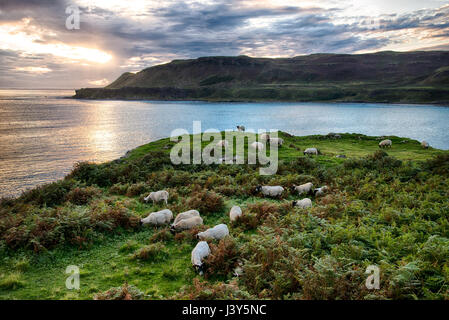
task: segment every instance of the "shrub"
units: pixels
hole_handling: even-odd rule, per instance
[[[7,275],[0,278],[0,288],[6,290],[14,290],[24,286],[25,284],[23,280],[22,281],[22,277],[21,273],[15,272],[16,273],[11,273]]]
[[[159,230],[153,234],[150,238],[151,243],[152,242],[167,241],[173,239],[173,236],[167,227],[163,229]]]
[[[165,260],[168,256],[169,254],[164,244],[160,243],[151,244],[136,250],[132,256],[132,259],[136,259],[140,260],[149,261],[147,260],[154,261],[158,261]]]
[[[195,209],[199,211],[201,215],[205,215],[216,212],[221,212],[224,208],[224,202],[222,196],[212,191],[199,191],[192,194],[192,195],[187,202],[187,206],[190,208]]]
[[[140,218],[132,213],[126,208],[107,208],[109,209],[99,212],[93,211],[91,215],[91,219],[93,223],[105,229],[111,230],[120,227],[127,229],[134,229],[140,226]],[[102,222],[102,225],[97,223]]]
[[[179,293],[172,297],[173,299],[206,300],[229,299],[238,299],[243,300],[254,299],[255,297],[251,295],[247,292],[241,289],[238,284],[237,280],[232,280],[228,283],[219,282],[217,283],[210,283],[204,280],[193,278],[193,284],[182,288]]]
[[[143,193],[147,192],[147,189],[145,183],[140,182],[140,183],[133,184],[128,187],[126,194],[126,196],[130,197],[139,196]]]
[[[140,300],[144,298],[144,293],[140,291],[137,287],[125,283],[120,287],[114,287],[104,292],[100,292],[94,295],[94,300]]]
[[[231,224],[233,228],[235,227],[239,227],[245,231],[251,230],[257,228],[261,222],[259,218],[258,220],[256,213],[246,212],[239,217],[234,221]]]
[[[77,183],[73,180],[66,179],[56,182],[39,186],[31,190],[25,192],[20,196],[19,200],[25,203],[35,204],[39,206],[45,206],[51,207],[62,204],[65,200],[67,194],[73,187]]]
[[[204,263],[206,267],[206,271],[205,275],[219,275],[226,276],[232,273],[235,267],[237,266],[238,252],[235,241],[231,237],[227,237],[221,240],[220,240],[218,244],[211,243],[209,244],[211,252],[210,255],[206,257]]]
[[[129,185],[130,184],[125,184],[117,183],[110,187],[109,192],[112,194],[121,195],[125,195],[128,189]]]
[[[175,234],[174,239],[179,242],[186,241],[192,242],[196,242],[198,241],[196,236],[198,233],[203,231],[207,229],[207,227],[203,225],[199,225],[201,226],[196,226],[188,230],[185,230],[181,232]]]
[[[90,187],[83,188],[77,187],[71,190],[65,197],[66,201],[69,201],[77,205],[84,205],[88,203],[92,198],[100,195],[101,194],[101,190],[92,186],[88,186]]]
[[[130,252],[135,251],[139,248],[139,244],[137,241],[133,240],[128,240],[127,242],[120,247],[119,252],[129,253]]]
[[[423,165],[424,169],[429,171],[435,174],[447,176],[449,173],[449,154],[445,153],[446,154],[441,154],[436,156],[432,159],[431,160],[427,160]]]

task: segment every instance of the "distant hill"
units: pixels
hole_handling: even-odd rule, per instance
[[[360,101],[383,102],[414,102],[449,103],[449,51],[421,51],[403,53],[395,52],[382,52],[371,54],[352,55],[346,54],[316,54],[291,58],[270,59],[266,58],[253,58],[245,56],[229,57],[202,57],[197,59],[175,60],[169,63],[148,68],[136,73],[124,73],[116,80],[104,88],[85,88],[76,91],[75,98],[108,99],[145,99],[247,101]]]

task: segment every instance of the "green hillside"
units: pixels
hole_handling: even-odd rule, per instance
[[[259,176],[259,165],[173,165],[169,158],[170,147],[175,143],[162,139],[134,149],[124,158],[101,164],[79,163],[65,179],[30,190],[16,199],[1,199],[0,204],[0,299],[139,299],[244,299],[449,299],[449,152],[431,148],[423,149],[418,141],[397,137],[387,137],[393,141],[393,148],[383,151],[378,148],[379,138],[356,134],[341,134],[341,139],[331,139],[326,136],[296,137],[283,132],[279,134],[286,141],[279,151],[280,162],[277,174],[272,176]],[[198,208],[206,226],[172,235],[165,227],[156,228],[139,226],[139,219],[166,206],[161,204],[144,203],[143,198],[149,191],[165,189],[170,193],[168,208],[175,213]],[[206,272],[203,278],[195,273],[190,262],[190,254],[197,241],[195,235],[197,231],[223,222],[229,226],[231,237],[210,244],[212,252],[206,261]],[[310,181],[316,186],[328,185],[331,190],[323,197],[310,196],[314,206],[307,210],[292,207],[290,202],[300,198],[289,187]],[[380,290],[368,291],[365,286],[367,265],[378,265],[381,271]],[[281,199],[268,199],[254,192],[255,186],[260,185],[283,185],[285,189]],[[80,290],[67,290],[65,268],[73,264],[80,268]],[[234,204],[243,208],[243,218],[231,224],[227,213]],[[319,147],[321,155],[305,157],[302,152],[306,147]],[[233,271],[240,260],[243,271],[242,277],[233,276]],[[335,157],[342,154],[347,155],[346,159]]]

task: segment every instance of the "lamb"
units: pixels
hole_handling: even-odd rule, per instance
[[[153,204],[156,202],[165,201],[166,206],[167,205],[169,194],[168,192],[164,190],[161,190],[156,192],[151,192],[148,196],[144,198],[145,203],[146,201],[147,203],[150,198],[153,202]]]
[[[207,257],[211,252],[208,243],[205,241],[199,241],[195,247],[192,251],[191,256],[191,262],[196,271],[201,275],[203,275],[203,259]]]
[[[318,148],[308,148],[303,152],[305,156],[306,155],[318,155],[319,153],[317,149]]]
[[[281,186],[257,186],[255,190],[257,192],[263,192],[261,193],[265,196],[274,197],[280,197],[284,190],[285,189]]]
[[[188,218],[178,221],[178,222],[171,225],[170,231],[173,233],[177,231],[189,230],[195,227],[203,224],[203,220],[202,218],[198,216]]]
[[[280,146],[282,146],[282,145],[284,142],[285,141],[281,138],[270,138],[270,141],[269,139],[270,144],[276,144]]]
[[[140,220],[140,224],[142,225],[151,224],[157,226],[163,225],[169,223],[173,217],[173,215],[172,211],[168,209],[166,209],[159,211],[150,213],[147,217]]]
[[[264,148],[264,144],[260,142],[254,142],[251,144],[251,148],[255,149],[256,150],[263,150]]]
[[[427,141],[423,141],[422,140],[421,145],[424,149],[428,149],[430,146],[428,142]]]
[[[318,188],[314,189],[314,193],[315,197],[323,196],[328,190],[329,188],[326,186],[325,186]]]
[[[301,200],[296,200],[292,202],[292,206],[294,207],[298,207],[302,209],[311,208],[312,206],[312,202],[309,198],[305,198]]]
[[[301,195],[303,193],[309,193],[311,192],[313,187],[313,183],[309,182],[298,186],[293,185],[292,188],[293,193],[294,191],[298,192],[298,195]]]
[[[186,219],[194,217],[199,217],[200,215],[200,213],[196,210],[188,210],[190,211],[183,212],[178,214],[175,219],[173,224],[176,224],[180,221]]]
[[[382,140],[379,144],[379,148],[383,148],[390,147],[391,149],[392,145],[392,141],[388,139],[386,140]]]
[[[239,131],[244,132],[245,130],[245,126],[239,125],[237,127],[238,132]]]
[[[270,138],[269,134],[265,133],[264,133],[260,135],[259,138],[260,141],[269,141],[270,139]]]
[[[220,240],[224,238],[229,235],[229,231],[227,225],[225,224],[220,224],[212,228],[210,228],[203,232],[199,232],[196,237],[201,240]]]
[[[216,146],[223,147],[227,148],[229,146],[229,142],[226,140],[219,140],[221,141],[217,142]]]
[[[242,216],[242,211],[240,207],[238,206],[233,206],[231,209],[229,214],[230,218],[231,221],[235,221],[238,217]]]

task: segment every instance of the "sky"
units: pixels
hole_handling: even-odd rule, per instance
[[[125,0],[0,0],[0,88],[62,88],[101,87],[111,82],[124,72],[137,72],[144,68],[178,59],[185,59],[216,55],[225,56],[247,55],[253,57],[288,57],[316,53],[364,53],[388,50],[400,51],[423,50],[449,50],[449,1],[443,0],[239,0]],[[73,28],[73,14],[76,7],[79,11],[80,28]]]

